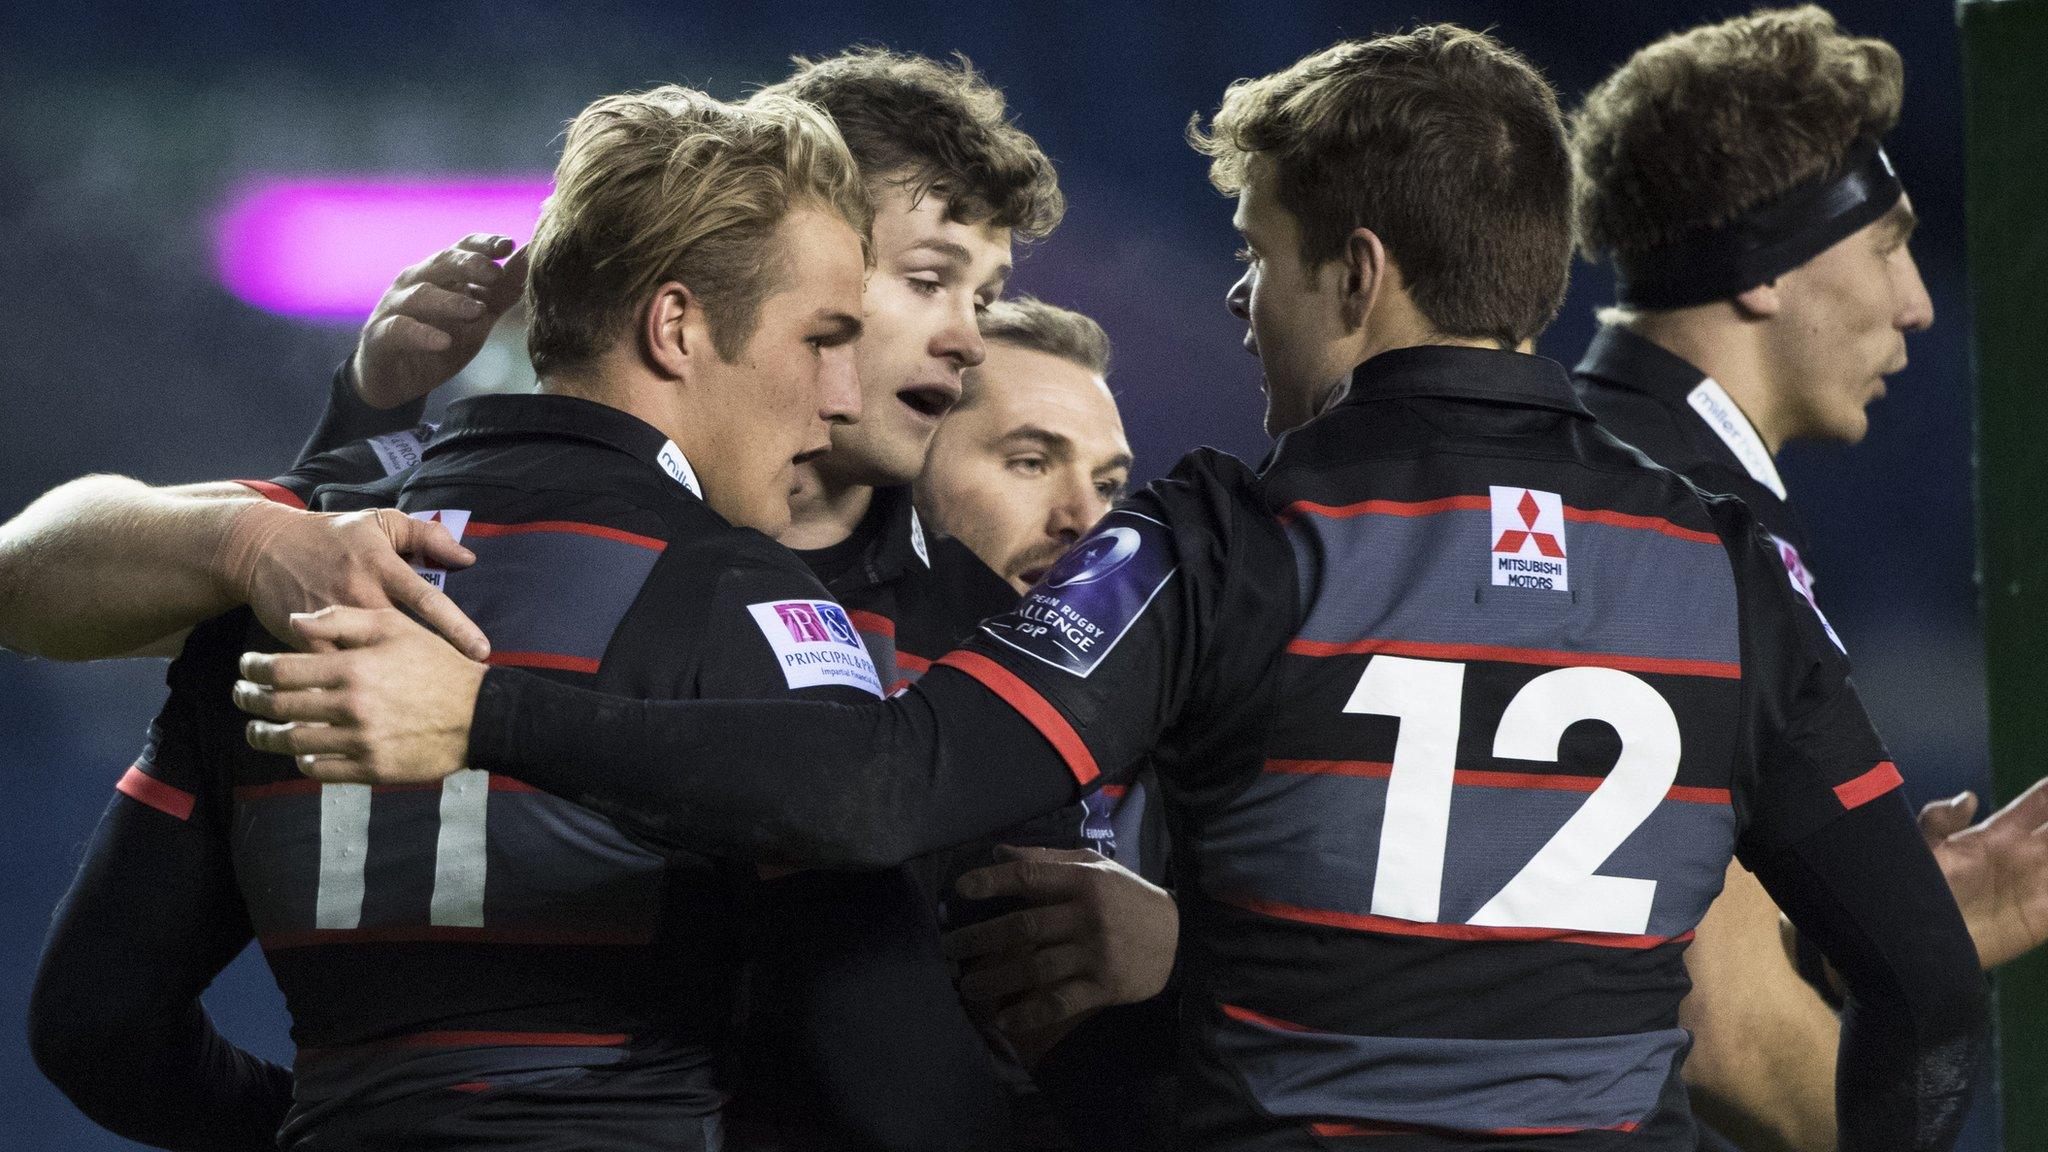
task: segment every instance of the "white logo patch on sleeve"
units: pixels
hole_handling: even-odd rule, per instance
[[[456,542],[461,543],[466,527],[471,515],[469,510],[440,510],[415,511],[408,514],[413,519],[441,524]],[[415,565],[413,570],[437,588],[445,590],[446,570],[441,568]]]
[[[1517,487],[1491,486],[1491,547],[1489,559],[1491,585],[1544,590],[1569,591],[1565,525],[1560,494]]]
[[[774,653],[790,689],[830,685],[855,687],[881,698],[883,690],[879,673],[856,628],[841,606],[831,601],[789,600],[749,604],[748,609]]]

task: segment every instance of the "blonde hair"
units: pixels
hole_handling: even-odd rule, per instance
[[[534,240],[526,297],[530,315],[529,350],[538,373],[582,363],[606,349],[658,285],[674,279],[688,286],[706,311],[716,352],[728,362],[737,358],[758,324],[759,305],[788,277],[790,254],[777,242],[776,231],[790,210],[815,204],[840,216],[865,239],[872,211],[855,163],[830,119],[814,107],[792,99],[757,97],[743,106],[725,103],[698,91],[668,84],[648,91],[604,97],[587,106],[568,127],[553,192],[544,205]]]
[[[1587,95],[1572,124],[1575,216],[1579,247],[1588,260],[1635,255],[1671,243],[1692,229],[1714,227],[1809,180],[1831,175],[1858,138],[1879,136],[1896,125],[1903,97],[1903,67],[1897,51],[1879,39],[1850,37],[1823,9],[1810,5],[1794,9],[1767,10],[1674,34],[1642,49]]]
[[[1355,228],[1370,228],[1398,264],[1417,308],[1445,336],[1492,339],[1511,349],[1548,326],[1564,296],[1571,254],[1570,171],[1557,97],[1536,69],[1514,51],[1482,33],[1438,23],[1400,34],[1338,43],[1274,74],[1231,84],[1207,132],[1191,119],[1188,141],[1211,159],[1210,182],[1227,196],[1243,191],[1256,156],[1278,202],[1300,225],[1302,262],[1311,270],[1342,255]]]

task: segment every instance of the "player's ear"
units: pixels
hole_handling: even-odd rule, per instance
[[[1362,327],[1371,313],[1388,278],[1389,264],[1385,249],[1378,236],[1370,229],[1361,227],[1353,230],[1346,239],[1343,251],[1339,258],[1342,274],[1342,306],[1345,323],[1352,330]]]
[[[689,372],[692,359],[709,353],[711,349],[708,321],[700,301],[686,285],[676,281],[667,281],[658,286],[643,313],[639,336],[643,354],[651,368],[665,378],[681,378]]]
[[[1743,319],[1768,319],[1777,316],[1783,306],[1783,297],[1778,280],[1774,279],[1748,289],[1734,297],[1734,303],[1738,313]]]

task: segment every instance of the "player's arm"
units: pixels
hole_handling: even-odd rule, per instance
[[[1090,553],[1110,564],[1044,587],[1085,584],[1094,603],[1112,605],[1092,625],[1094,663],[1075,673],[988,630],[1006,630],[1027,645],[1036,604],[984,625],[985,634],[945,657],[904,694],[865,706],[787,700],[655,702],[617,698],[468,663],[394,613],[334,611],[292,621],[298,647],[336,652],[246,655],[236,700],[259,719],[249,726],[252,745],[301,757],[301,770],[322,779],[390,782],[438,779],[469,762],[609,813],[671,843],[719,855],[848,868],[888,866],[939,847],[993,834],[1130,770],[1176,716],[1192,690],[1195,665],[1228,570],[1212,528],[1172,527],[1162,506],[1143,531],[1106,518]]]
[[[506,238],[479,233],[403,271],[383,297],[332,388],[328,408],[293,473],[254,488],[235,481],[157,488],[118,476],[89,476],[54,489],[0,528],[0,645],[27,654],[67,660],[174,653],[179,632],[246,602],[276,631],[290,613],[335,604],[409,607],[480,657],[487,651],[474,627],[397,559],[400,551],[467,564],[464,554],[438,530],[355,522],[339,525],[289,516],[320,482],[373,480],[382,470],[362,471],[340,446],[416,423],[424,396],[467,364],[524,284],[525,255]]]
[[[1848,665],[1812,606],[1791,586],[1773,549],[1747,528],[1747,511],[1732,502],[1717,507],[1742,593],[1745,726],[1741,735],[1744,769],[1737,777],[1738,854],[1789,918],[1821,951],[1847,984],[1836,1067],[1836,1114],[1841,1148],[1949,1149],[1979,1078],[1988,1041],[1988,1003],[1978,957],[1953,896],[1899,791],[1900,776],[1871,726],[1847,674]]]
[[[444,595],[411,570],[400,553],[459,568],[474,559],[438,525],[412,521],[398,513],[312,514],[291,506],[301,474],[254,488],[233,481],[157,489],[119,476],[88,476],[49,492],[0,528],[0,646],[53,659],[86,660],[134,653],[233,607],[250,603],[267,626],[282,631],[291,614],[337,603],[408,608],[479,656],[489,651],[480,631]]]
[[[1810,935],[1847,984],[1836,1074],[1836,1110],[1842,1148],[1949,1149],[1960,1128],[1972,1091],[1981,1078],[1989,1041],[1988,996],[1966,928],[1902,798],[1894,794],[1865,803],[1782,850],[1753,862],[1758,878],[1801,931]]]
[[[385,292],[363,329],[354,353],[336,372],[322,417],[299,456],[299,463],[357,441],[414,427],[421,420],[427,395],[462,371],[480,350],[496,322],[518,301],[524,284],[527,256],[509,237],[475,233],[401,272]]]
[[[292,1097],[290,1071],[240,1050],[214,1030],[199,995],[251,937],[228,857],[226,831],[197,777],[189,702],[176,690],[152,730],[151,746],[123,780],[92,841],[82,868],[59,908],[42,957],[29,1009],[29,1043],[39,1069],[90,1119],[123,1137],[170,1149],[271,1149]]]
[[[1722,893],[1711,905],[1685,955],[1693,986],[1680,1008],[1680,1022],[1695,1038],[1683,1070],[1696,1111],[1703,1121],[1751,1152],[1831,1152],[1836,1146],[1834,1083],[1840,1025],[1835,1013],[1798,973],[1777,945],[1780,912],[1756,878],[1739,864],[1731,863]]]

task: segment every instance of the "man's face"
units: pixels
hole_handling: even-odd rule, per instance
[[[1302,262],[1299,223],[1275,198],[1266,162],[1255,157],[1250,164],[1246,186],[1239,194],[1233,223],[1245,241],[1239,255],[1247,266],[1243,276],[1230,288],[1226,300],[1231,313],[1249,323],[1243,346],[1260,358],[1267,402],[1265,430],[1275,437],[1312,419],[1341,391],[1354,364],[1345,363],[1340,341],[1345,332],[1342,315],[1342,289],[1347,266],[1341,261],[1327,261],[1311,272]]]
[[[730,521],[776,536],[788,528],[796,465],[823,454],[831,446],[831,427],[863,416],[853,348],[860,334],[864,264],[859,234],[836,213],[807,206],[790,212],[778,229],[780,257],[786,262],[780,288],[762,302],[756,329],[736,360],[729,364],[708,350],[691,382],[693,418],[703,420],[712,447],[692,457],[711,506]]]
[[[961,371],[981,362],[985,351],[977,328],[976,313],[999,296],[1012,267],[1009,229],[946,220],[946,203],[931,193],[915,200],[906,188],[884,184],[871,232],[876,264],[864,297],[865,330],[857,351],[863,410],[861,421],[834,429],[831,453],[819,462],[819,469],[845,482],[875,485],[905,484],[917,476],[940,419],[959,400]]]
[[[957,538],[1022,593],[1108,510],[1125,488],[1132,457],[1114,402],[1103,379],[1079,364],[1048,354],[995,341],[977,371],[974,400],[942,421],[917,486],[918,506],[938,530]]]
[[[1812,437],[1856,443],[1868,430],[1867,406],[1885,394],[1884,377],[1906,367],[1905,332],[1924,330],[1933,323],[1933,307],[1907,244],[1915,222],[1909,200],[1904,196],[1889,214],[1839,242],[1776,281],[1782,304],[1769,345],[1775,378],[1786,382],[1789,438]]]

